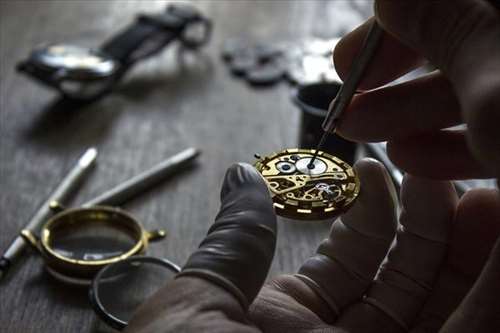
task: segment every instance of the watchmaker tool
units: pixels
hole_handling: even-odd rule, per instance
[[[350,103],[354,94],[357,90],[360,81],[378,46],[383,34],[383,29],[374,21],[371,26],[360,51],[354,60],[347,78],[340,88],[335,98],[331,104],[322,126],[324,131],[325,131],[318,144],[314,154],[308,167],[312,169],[315,165],[314,163],[328,135],[335,132],[340,118],[343,112]]]
[[[29,243],[42,255],[48,271],[57,278],[64,281],[74,283],[88,283],[89,279],[101,268],[107,265],[144,252],[148,246],[149,242],[163,238],[166,233],[162,230],[146,231],[135,217],[120,208],[104,205],[121,205],[127,200],[158,183],[168,176],[181,170],[199,156],[200,150],[189,148],[171,157],[152,168],[126,181],[112,189],[76,208],[65,209],[55,199],[60,200],[61,196],[51,196],[51,200],[46,202],[46,212],[42,218],[37,219],[38,228],[34,229],[31,225],[21,231],[21,235],[24,239],[22,244]],[[96,152],[91,155],[86,154],[80,161],[80,167],[86,167],[92,162]]]
[[[277,215],[285,217],[302,220],[316,220],[333,218],[346,211],[353,203],[359,192],[359,181],[352,167],[347,163],[336,157],[324,152],[319,152],[312,168],[308,168],[315,151],[311,149],[288,149],[283,151],[263,157],[256,155],[258,160],[255,164],[256,169],[261,173],[268,185]]]
[[[341,85],[341,81],[336,82],[326,82],[302,85],[293,90],[291,97],[293,103],[300,111],[299,125],[298,148],[311,149],[315,149],[323,133],[322,129],[322,124],[328,111],[329,104],[336,95]],[[335,156],[352,165],[354,161],[357,145],[356,143],[344,139],[336,134],[328,135],[326,140],[323,144],[323,150],[329,152],[334,152]]]
[[[165,178],[181,170],[186,167],[186,165],[194,160],[201,154],[200,150],[193,148],[188,148],[167,159],[150,169],[126,181],[112,189],[89,201],[83,204],[82,207],[88,207],[98,205],[112,205],[110,206],[120,205],[132,197],[156,184]]]
[[[89,148],[80,158],[76,164],[44,203],[40,207],[30,220],[25,228],[26,229],[34,232],[38,230],[43,223],[53,214],[50,208],[50,203],[54,201],[64,202],[68,196],[75,192],[76,188],[91,169],[97,157],[97,150],[94,148]],[[21,235],[17,235],[11,244],[0,259],[0,278],[4,277],[12,264],[19,259],[27,246],[26,242]]]

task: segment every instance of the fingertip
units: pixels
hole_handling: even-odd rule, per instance
[[[401,190],[402,214],[401,212],[400,222],[407,230],[426,239],[447,244],[458,200],[458,196],[453,185],[450,181],[439,181],[416,177],[410,174],[406,174],[403,179]]]
[[[397,195],[393,183],[384,166],[377,160],[370,158],[365,158],[355,163],[354,168],[360,180],[360,193],[353,206],[349,211],[342,216],[343,223],[348,225],[352,228],[365,235],[386,240],[392,240],[397,226],[396,213]]]
[[[373,158],[363,158],[355,163],[354,168],[358,175],[361,183],[371,189],[375,189],[377,188],[386,190],[392,202],[397,203],[397,192],[393,181],[384,165],[379,161]]]
[[[221,199],[224,200],[224,198],[228,196],[228,194],[235,190],[241,189],[243,187],[248,188],[252,188],[259,192],[268,194],[267,186],[263,178],[259,172],[255,168],[255,167],[247,163],[240,162],[234,164],[229,167],[226,173],[221,190]]]
[[[347,73],[348,67],[352,59],[349,58],[350,51],[347,45],[350,41],[352,32],[351,32],[339,40],[334,49],[332,55],[333,59],[334,67],[341,80],[344,81]]]
[[[361,46],[363,40],[367,33],[371,23],[373,19],[370,19],[359,26],[352,31],[347,34],[339,40],[334,49],[333,54],[333,58],[334,66],[338,74],[342,81],[345,81],[349,72],[352,63]]]
[[[255,167],[247,163],[242,162],[238,162],[231,165],[228,169],[226,173],[226,178],[236,177],[233,179],[239,183],[252,182],[256,180],[261,177]]]

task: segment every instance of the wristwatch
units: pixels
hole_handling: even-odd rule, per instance
[[[56,89],[65,97],[73,100],[84,101],[93,101],[109,93],[127,71],[138,61],[156,54],[172,41],[179,40],[182,46],[191,49],[195,49],[207,43],[211,35],[212,25],[210,20],[202,16],[194,7],[184,4],[169,4],[164,12],[156,15],[140,14],[134,23],[96,49],[66,44],[56,44],[48,45],[34,49],[26,60],[20,62],[17,66],[17,70],[49,87]]]

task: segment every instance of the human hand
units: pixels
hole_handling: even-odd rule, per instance
[[[126,331],[133,332],[403,332],[410,328],[414,331],[437,331],[445,323],[446,332],[490,332],[493,325],[499,325],[496,309],[500,271],[500,243],[496,246],[489,263],[484,266],[494,242],[500,233],[500,213],[491,202],[497,201],[498,192],[494,190],[471,191],[459,200],[449,182],[428,181],[411,176],[405,178],[402,188],[402,213],[398,230],[394,189],[385,170],[378,162],[369,159],[358,162],[355,167],[363,187],[355,204],[341,219],[334,222],[329,237],[320,245],[316,254],[305,262],[297,274],[280,276],[262,286],[273,256],[275,245],[276,221],[267,187],[255,169],[248,165],[233,166],[228,171],[221,195],[221,210],[207,237],[188,261],[179,277],[169,282],[137,311]],[[381,264],[390,247],[390,252],[385,262]]]
[[[388,141],[388,154],[395,163],[407,172],[417,175],[442,179],[462,179],[467,178],[500,177],[500,10],[491,5],[495,1],[479,0],[432,1],[403,1],[377,0],[375,5],[376,19],[386,32],[380,46],[361,83],[360,88],[367,91],[356,96],[344,115],[338,129],[341,135],[355,141]],[[354,55],[358,52],[373,18],[339,41],[333,56],[336,68],[342,78],[346,77]],[[423,64],[427,60],[439,70],[423,77],[390,87],[380,87]],[[446,131],[442,129],[463,123],[467,124],[467,131]]]

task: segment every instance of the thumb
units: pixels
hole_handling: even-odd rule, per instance
[[[500,86],[500,24],[500,0],[411,1],[377,0],[375,7],[376,17],[385,30],[413,49],[419,52],[444,73],[450,81],[459,100],[463,118],[467,124],[469,130],[468,143],[476,157],[498,174],[500,174],[500,133],[496,125],[500,122],[500,100],[498,93]]]
[[[252,302],[260,290],[265,280],[273,258],[276,242],[276,219],[268,189],[263,179],[253,166],[246,164],[238,164],[232,166],[227,172],[221,192],[221,208],[215,222],[209,230],[207,236],[202,242],[198,250],[193,253],[178,276],[195,276],[212,282],[227,290],[238,299],[245,311]]]
[[[201,243],[199,247],[190,257],[184,267],[175,280],[168,283],[138,308],[127,329],[131,332],[177,332],[181,331],[226,332],[256,332],[256,329],[246,325],[246,311],[260,290],[264,282],[273,258],[276,242],[276,218],[267,186],[257,170],[248,164],[239,164],[231,166],[226,174],[221,193],[221,208],[205,239]]]

